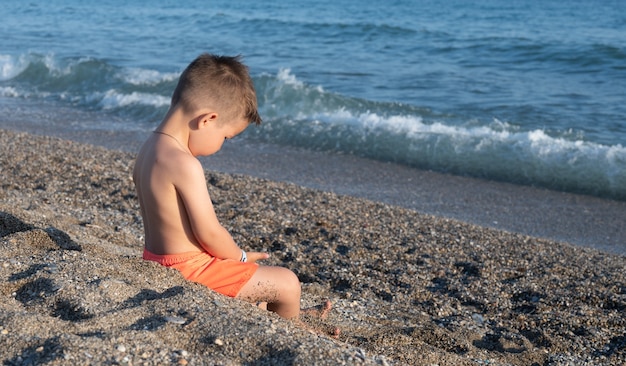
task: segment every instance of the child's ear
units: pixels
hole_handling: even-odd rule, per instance
[[[208,126],[213,122],[217,121],[219,116],[218,113],[214,112],[209,112],[199,116],[198,121],[198,128],[202,128]]]

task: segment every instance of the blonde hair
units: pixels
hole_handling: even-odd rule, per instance
[[[219,113],[224,116],[226,120],[243,117],[251,123],[260,124],[261,120],[258,110],[256,94],[253,83],[249,75],[248,69],[241,61],[241,57],[219,56],[206,53],[197,57],[182,73],[172,96],[172,106],[179,104],[187,111],[192,111],[208,107],[217,108]]]

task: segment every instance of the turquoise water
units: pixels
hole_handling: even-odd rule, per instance
[[[71,0],[5,3],[0,17],[0,96],[4,105],[25,100],[44,109],[52,103],[98,115],[98,128],[117,130],[151,130],[164,114],[179,73],[198,53],[243,54],[254,79],[265,124],[244,132],[247,139],[394,162],[418,168],[626,200],[626,1],[483,1],[476,3],[461,1],[295,1],[291,2],[171,1],[102,1],[95,3]],[[67,129],[91,129],[95,121],[69,119]]]

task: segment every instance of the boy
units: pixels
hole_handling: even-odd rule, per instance
[[[260,266],[255,262],[269,257],[267,253],[246,252],[239,248],[225,228],[218,222],[207,188],[203,169],[196,156],[209,155],[219,151],[224,141],[239,134],[251,123],[261,123],[254,87],[246,66],[236,57],[217,56],[203,53],[184,70],[172,96],[171,105],[164,119],[142,147],[137,158],[133,174],[142,214],[145,234],[144,258],[179,270],[186,279],[201,283],[222,294],[255,303],[266,303],[266,308],[285,318],[294,319],[300,315],[300,283],[293,271],[280,267]],[[323,318],[331,306],[328,301],[318,313]]]

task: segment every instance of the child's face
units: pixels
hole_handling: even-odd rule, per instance
[[[194,144],[192,148],[192,154],[196,156],[199,155],[205,156],[213,154],[220,150],[225,140],[232,138],[244,131],[249,124],[249,122],[243,118],[235,120],[222,122],[215,121],[211,122],[204,128],[203,128],[198,140],[198,144]]]

